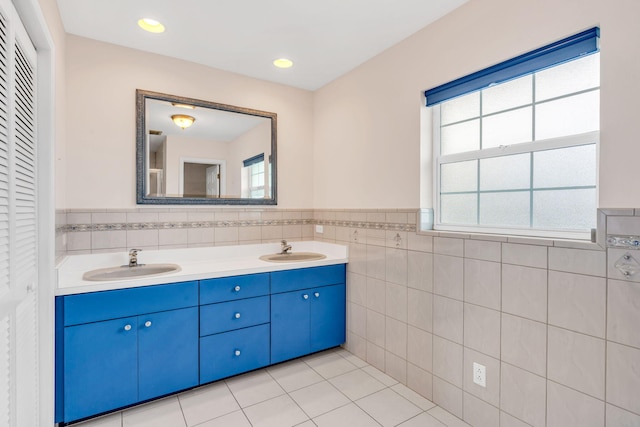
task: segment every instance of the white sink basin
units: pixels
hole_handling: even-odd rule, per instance
[[[83,276],[83,280],[92,281],[109,281],[121,279],[135,278],[161,275],[181,271],[181,267],[176,264],[141,264],[134,267],[130,267],[127,265],[105,268],[98,269],[86,272]]]
[[[310,261],[321,260],[327,257],[323,254],[311,252],[292,252],[294,253],[274,254],[270,254],[261,256],[260,259],[264,261],[273,262],[297,262]]]

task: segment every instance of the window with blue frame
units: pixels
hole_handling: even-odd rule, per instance
[[[435,187],[434,229],[588,239],[596,225],[597,185],[597,148],[599,141],[600,91],[598,29],[594,28],[425,92],[427,105],[432,110]]]

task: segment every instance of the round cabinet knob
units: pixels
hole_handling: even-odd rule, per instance
[[[239,356],[241,355],[241,351],[239,350],[235,350],[234,353],[235,356]]]
[[[242,288],[238,285],[237,284],[234,288],[235,293],[236,292],[239,292],[241,289]]]
[[[317,299],[320,295],[320,293],[319,292],[315,292],[314,295]]]
[[[144,325],[148,328],[149,327],[153,324],[152,323],[151,321],[146,321]]]
[[[306,301],[309,297],[309,295],[308,294],[304,294],[303,297]]]
[[[241,315],[240,313],[235,313],[234,317],[236,318],[234,319],[238,319],[242,316]]]
[[[130,331],[132,327],[132,326],[128,324],[124,326],[124,330],[126,331]]]

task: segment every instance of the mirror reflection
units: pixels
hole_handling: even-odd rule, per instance
[[[276,130],[276,114],[217,103],[137,90],[137,118],[138,204],[276,204],[275,170]]]

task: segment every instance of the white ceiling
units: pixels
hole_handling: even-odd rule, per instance
[[[212,140],[218,142],[229,142],[233,141],[256,126],[271,120],[267,118],[245,114],[241,114],[208,108],[199,107],[192,110],[173,106],[170,102],[151,99],[147,99],[145,116],[147,129],[161,131],[163,136],[172,135],[187,136],[191,138],[197,138],[205,140]],[[192,126],[183,130],[173,123],[171,116],[175,114],[182,114],[194,117],[195,121]]]
[[[203,64],[212,67],[308,90],[316,90],[419,30],[467,1],[463,0],[320,0],[314,2],[299,0],[57,0],[66,31],[72,34]],[[137,20],[144,17],[155,19],[165,24],[166,30],[163,34],[148,33],[137,27]],[[294,67],[284,70],[275,68],[271,62],[280,56],[294,60]]]

